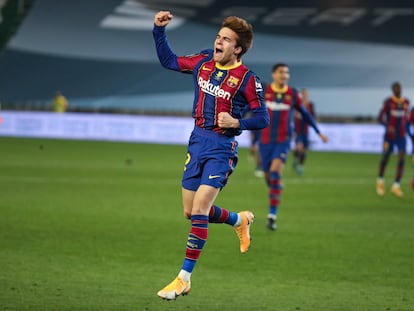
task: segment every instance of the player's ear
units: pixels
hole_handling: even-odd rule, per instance
[[[233,53],[235,54],[233,55],[238,55],[242,52],[242,48],[243,47],[239,46],[235,48]]]

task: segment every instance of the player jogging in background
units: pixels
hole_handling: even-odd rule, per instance
[[[192,113],[195,120],[195,127],[190,137],[182,180],[182,198],[185,217],[191,219],[191,229],[188,236],[184,262],[176,278],[156,295],[167,300],[176,299],[177,295],[187,295],[191,288],[190,277],[207,239],[209,223],[225,223],[233,226],[240,240],[240,251],[244,254],[250,247],[250,226],[253,222],[254,216],[249,210],[237,213],[226,210],[213,204],[221,189],[225,186],[230,175],[236,166],[238,158],[237,154],[238,144],[234,137],[244,130],[264,129],[269,123],[269,117],[264,103],[262,86],[257,76],[241,63],[241,58],[251,46],[253,37],[252,26],[244,20],[237,17],[229,17],[224,20],[214,42],[214,49],[205,50],[192,55],[179,57],[174,54],[167,41],[165,29],[173,17],[169,11],[160,11],[155,15],[153,32],[157,53],[163,67],[176,71],[192,74],[195,88],[195,94]],[[246,119],[241,119],[242,114],[249,107],[253,115]]]
[[[302,114],[296,110],[294,119],[295,145],[293,167],[296,171],[299,176],[303,175],[305,159],[306,159],[306,153],[309,147],[309,136],[308,123],[302,118]],[[301,89],[302,102],[304,107],[315,119],[315,111],[313,102],[310,101],[309,96],[307,89]]]
[[[273,82],[266,87],[265,92],[265,101],[270,117],[270,125],[261,131],[261,139],[259,147],[263,169],[265,173],[267,184],[269,188],[269,210],[267,223],[267,227],[272,230],[276,230],[276,219],[282,191],[281,177],[288,155],[290,148],[290,143],[293,131],[293,121],[295,110],[300,113],[304,121],[310,124],[318,134],[323,141],[327,142],[328,138],[319,131],[315,121],[309,112],[303,107],[300,95],[297,90],[291,87],[287,84],[290,77],[288,65],[280,63],[273,66],[272,73]]]
[[[385,126],[383,149],[382,158],[381,158],[378,177],[376,184],[376,191],[379,196],[384,196],[385,192],[384,179],[384,173],[390,157],[394,150],[394,148],[398,148],[398,161],[395,179],[391,189],[391,193],[398,197],[402,197],[403,193],[400,186],[400,182],[403,174],[406,151],[406,134],[408,126],[409,100],[401,96],[402,92],[402,85],[398,82],[394,82],[391,87],[393,95],[385,100],[379,114],[378,121]]]

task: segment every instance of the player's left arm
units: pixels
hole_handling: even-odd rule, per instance
[[[328,142],[328,137],[322,133],[320,131],[317,125],[316,121],[309,111],[305,109],[303,105],[301,103],[301,99],[298,95],[297,99],[297,103],[295,106],[296,109],[301,113],[303,120],[311,126],[319,136],[324,143]]]
[[[219,113],[218,118],[218,123],[219,127],[224,128],[239,128],[242,130],[259,130],[265,128],[270,124],[270,120],[268,112],[264,100],[262,83],[261,85],[260,80],[256,75],[252,75],[247,82],[244,94],[249,107],[249,109],[252,113],[250,117],[245,119],[239,119],[232,117],[229,113],[225,112]]]
[[[414,142],[414,106],[409,113],[408,117],[407,118],[406,126],[406,130],[408,134]]]

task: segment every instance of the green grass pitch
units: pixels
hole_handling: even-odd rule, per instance
[[[303,177],[296,177],[289,160],[283,179],[284,187],[277,232],[270,232],[264,227],[267,211],[267,190],[263,180],[253,176],[253,165],[247,161],[247,150],[241,148],[239,166],[215,203],[235,211],[249,209],[257,215],[252,230],[253,239],[250,252],[240,255],[237,236],[228,225],[210,224],[209,239],[192,276],[192,292],[171,302],[160,300],[155,294],[176,276],[182,264],[189,224],[182,216],[180,182],[187,147],[120,143],[0,138],[0,310],[100,310],[145,311],[180,310],[220,311],[227,310],[330,310],[414,311],[414,193],[408,184],[414,173],[408,156],[402,187],[406,195],[400,200],[388,193],[395,171],[395,156],[387,169],[387,195],[382,199],[375,195],[375,184],[379,155],[327,153],[310,152]]]

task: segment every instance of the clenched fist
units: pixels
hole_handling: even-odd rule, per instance
[[[171,11],[160,11],[155,15],[154,20],[154,24],[159,27],[166,26],[169,24],[173,17],[173,15],[169,12]]]
[[[239,120],[234,118],[227,112],[220,112],[218,115],[218,126],[221,128],[239,128],[240,126]]]

